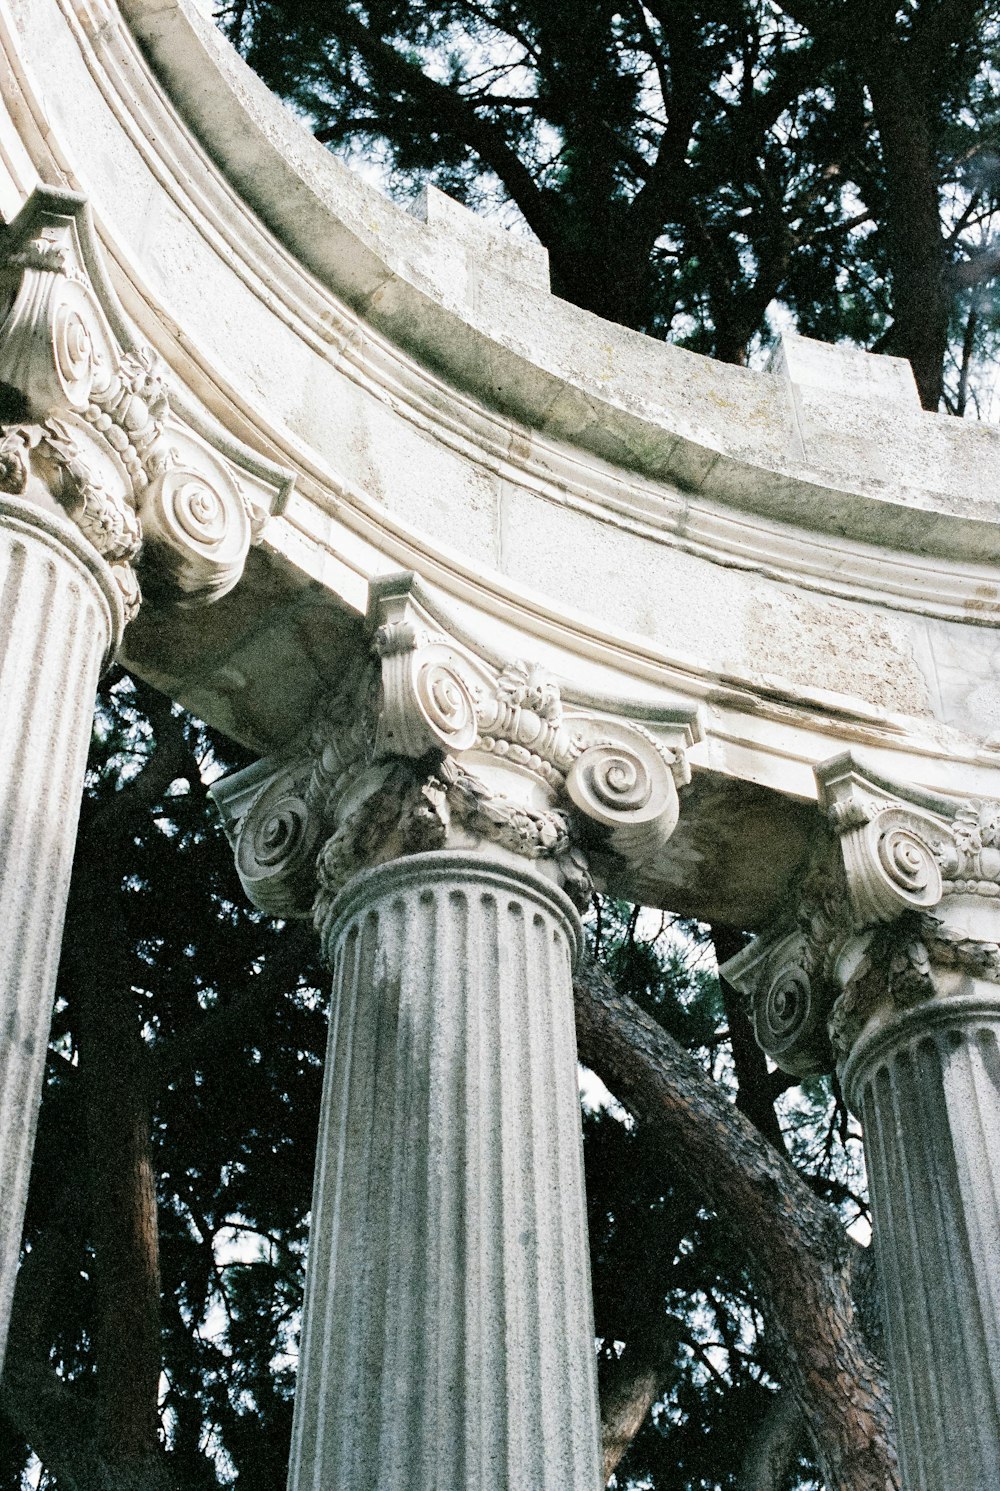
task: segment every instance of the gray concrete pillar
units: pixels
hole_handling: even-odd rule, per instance
[[[571,979],[580,923],[567,896],[523,861],[512,864],[479,851],[445,850],[399,859],[356,875],[323,917],[324,949],[334,971],[333,1003],[316,1172],[307,1288],[289,1484],[291,1491],[594,1491],[600,1486],[599,1425]]]
[[[104,660],[121,636],[122,594],[109,569],[70,521],[12,496],[0,496],[0,1368],[9,1324],[65,910],[99,673]]]
[[[908,1009],[890,1006],[856,1041],[843,1071],[847,1099],[863,1121],[878,1263],[884,1301],[887,1354],[903,1483],[907,1491],[995,1491],[1000,1485],[1000,1001],[1000,988],[967,973],[934,971],[939,996]],[[1000,923],[1000,913],[993,902],[992,919]]]

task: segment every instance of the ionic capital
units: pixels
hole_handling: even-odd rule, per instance
[[[567,706],[557,681],[543,667],[517,660],[497,669],[442,631],[417,598],[411,576],[383,584],[369,614],[369,644],[291,753],[226,779],[212,788],[236,851],[237,868],[253,903],[275,914],[325,917],[328,907],[354,874],[394,857],[434,849],[488,849],[496,857],[531,862],[583,907],[591,895],[595,865],[624,859],[638,869],[656,856],[674,829],[679,813],[678,790],[689,778],[685,754],[691,726],[675,723],[655,734],[642,726]]]
[[[1000,803],[950,799],[889,783],[847,754],[817,768],[820,802],[827,822],[818,831],[795,897],[775,925],[723,967],[723,975],[751,1001],[758,1043],[784,1069],[801,1076],[846,1066],[859,1040],[918,1007],[931,1015],[934,1002],[969,993],[969,981],[994,986],[1000,1003]]]
[[[153,351],[132,339],[105,277],[85,201],[75,194],[40,187],[0,238],[0,291],[6,308],[0,326],[0,491],[68,517],[109,568],[120,593],[125,622],[138,612],[142,588],[173,604],[191,605],[217,599],[238,583],[251,544],[259,538],[268,508],[253,501],[233,464],[172,410],[165,371]]]

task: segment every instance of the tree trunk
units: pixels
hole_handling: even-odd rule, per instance
[[[677,1347],[680,1333],[675,1323],[667,1316],[645,1335],[630,1341],[619,1360],[602,1367],[600,1377],[603,1471],[605,1482],[611,1477],[661,1393],[663,1381]]]
[[[802,1417],[794,1397],[786,1388],[774,1394],[766,1413],[755,1433],[741,1465],[739,1484],[740,1491],[781,1491],[804,1443],[804,1437]]]
[[[729,1034],[737,1085],[736,1106],[781,1153],[785,1153],[785,1144],[774,1106],[766,1055],[756,1041],[752,1023],[736,990],[720,974],[719,981]],[[730,927],[712,925],[712,938],[717,960],[720,967],[743,948],[746,940],[742,934]]]
[[[942,396],[951,296],[947,278],[947,254],[941,228],[938,177],[934,148],[919,86],[909,74],[901,47],[891,44],[875,49],[866,77],[885,166],[885,204],[884,225],[892,282],[894,320],[885,350],[910,360],[924,409],[937,410]]]
[[[158,1404],[161,1367],[158,1225],[147,1052],[132,986],[130,958],[133,938],[123,910],[117,847],[142,828],[169,783],[191,764],[182,729],[166,699],[154,698],[149,711],[155,722],[157,748],[139,775],[82,816],[59,973],[60,987],[74,1013],[83,1114],[85,1175],[73,1177],[88,1200],[94,1304],[91,1347],[95,1370],[91,1394],[66,1384],[52,1369],[48,1357],[53,1333],[38,1334],[38,1286],[48,1238],[27,1256],[15,1299],[15,1343],[3,1384],[3,1409],[64,1491],[168,1491],[173,1484],[160,1442]]]
[[[160,1459],[158,1394],[161,1368],[159,1305],[160,1290],[157,1205],[151,1141],[151,1117],[145,1091],[146,1052],[133,1010],[124,1008],[120,990],[88,989],[81,1021],[81,1066],[85,1082],[96,1305],[93,1351],[97,1372],[95,1438],[98,1455],[125,1475],[131,1467],[149,1479],[151,1462]]]
[[[830,1491],[898,1491],[900,1484],[893,1438],[890,1401],[883,1371],[862,1336],[850,1289],[855,1248],[832,1211],[816,1199],[791,1166],[705,1075],[696,1062],[634,1003],[617,994],[607,977],[592,965],[579,974],[575,986],[579,1054],[640,1121],[656,1128],[678,1170],[717,1214],[744,1253],[764,1310],[769,1340],[783,1370],[781,1374],[799,1410]]]

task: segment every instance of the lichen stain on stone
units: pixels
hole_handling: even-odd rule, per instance
[[[888,711],[917,717],[934,714],[927,682],[915,658],[905,631],[877,612],[833,601],[821,601],[786,588],[771,587],[760,591],[750,616],[746,644],[746,664],[751,671],[783,677],[792,683],[857,697]]]
[[[973,595],[964,602],[963,608],[966,613],[973,616],[984,615],[994,616],[999,598],[997,587],[989,584],[981,584],[976,587]]]

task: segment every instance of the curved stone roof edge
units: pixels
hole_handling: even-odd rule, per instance
[[[799,391],[786,377],[734,367],[614,325],[553,296],[544,285],[541,255],[432,191],[425,220],[404,211],[329,154],[249,69],[195,0],[117,0],[174,105],[230,184],[302,266],[383,334],[437,370],[456,387],[545,433],[660,481],[744,511],[914,553],[978,562],[993,554],[1000,431],[894,403],[882,408],[842,392]],[[931,484],[913,481],[913,469],[934,473]]]

